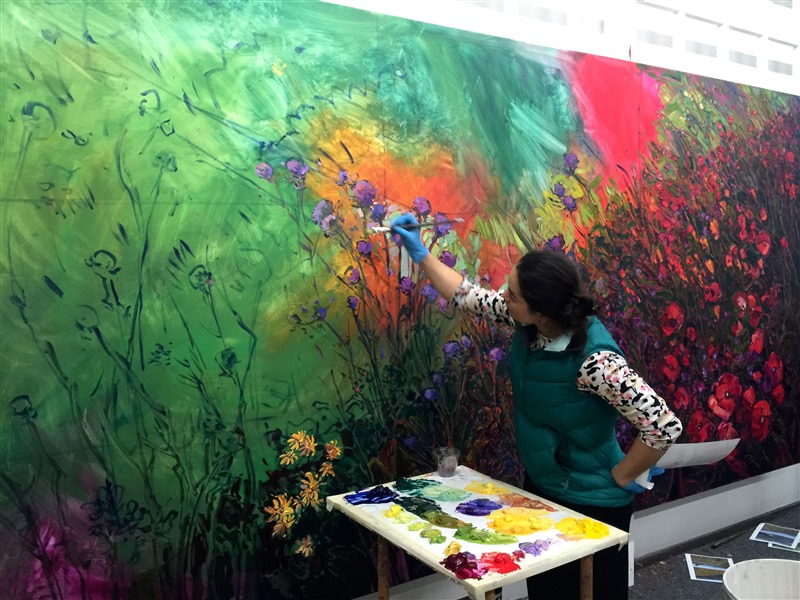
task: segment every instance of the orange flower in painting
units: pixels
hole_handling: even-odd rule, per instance
[[[306,472],[301,481],[301,488],[300,495],[301,501],[304,506],[317,507],[321,502],[319,498],[320,482],[316,475],[312,472]]]
[[[321,479],[327,476],[336,476],[331,462],[325,461],[322,465],[319,471],[320,480]]]
[[[291,435],[288,441],[288,444],[291,450],[295,451],[299,451],[301,446],[306,438],[306,433],[303,429],[303,431],[299,431]]]
[[[297,462],[298,457],[294,450],[290,450],[280,455],[280,465],[291,465]]]
[[[326,457],[330,460],[335,460],[340,458],[342,454],[342,450],[337,440],[331,440],[330,442],[325,444]]]
[[[303,555],[305,557],[309,557],[313,552],[313,545],[312,540],[310,535],[306,535],[297,542],[295,549],[295,553]]]
[[[672,302],[663,310],[659,318],[661,328],[665,336],[670,336],[683,325],[685,315],[683,310],[677,303]]]

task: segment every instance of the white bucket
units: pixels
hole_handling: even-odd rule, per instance
[[[800,561],[775,559],[757,559],[736,563],[725,571],[723,577],[723,582],[727,595],[733,600],[800,600]]]

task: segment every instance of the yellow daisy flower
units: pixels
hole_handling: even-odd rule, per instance
[[[335,472],[334,472],[332,463],[325,461],[322,465],[319,471],[320,478],[323,478],[327,476],[335,476]]]
[[[301,554],[305,557],[309,557],[313,553],[313,549],[312,540],[310,535],[306,535],[305,537],[298,541],[295,550],[295,554]]]
[[[325,444],[326,455],[329,460],[335,460],[341,457],[342,453],[342,450],[337,440],[331,440],[330,442]]]
[[[294,450],[290,450],[280,455],[280,465],[290,465],[297,461],[298,457]]]
[[[306,437],[306,432],[303,430],[295,433],[291,435],[288,441],[288,444],[291,450],[295,451],[299,451]]]

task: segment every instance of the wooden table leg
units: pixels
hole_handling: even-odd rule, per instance
[[[580,559],[580,600],[593,600],[593,554]]]
[[[488,590],[485,594],[485,600],[495,600],[495,590]]]
[[[389,544],[386,539],[379,535],[377,537],[377,547],[378,561],[377,565],[378,585],[378,600],[388,600],[389,596],[389,581],[390,575],[389,552]]]

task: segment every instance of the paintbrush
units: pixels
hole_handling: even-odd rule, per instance
[[[464,218],[455,218],[450,220],[437,221],[406,225],[402,226],[402,229],[409,230],[424,228],[456,223],[464,223]],[[392,228],[387,226],[373,226],[371,229],[375,232],[390,232]]]

